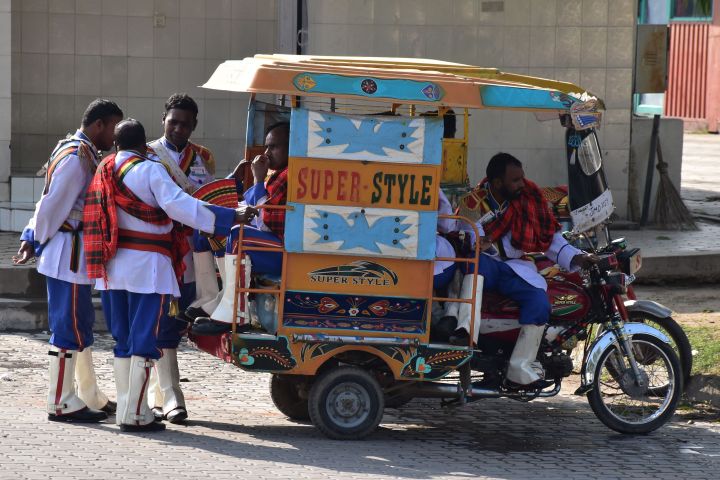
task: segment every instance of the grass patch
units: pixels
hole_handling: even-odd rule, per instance
[[[693,357],[693,367],[692,374],[720,375],[720,331],[717,327],[695,326],[684,326],[683,328],[688,336],[693,350],[698,352]]]

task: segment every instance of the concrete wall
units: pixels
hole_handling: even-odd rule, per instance
[[[639,222],[641,216],[649,155],[653,120],[646,117],[634,117],[632,123],[632,139],[630,155],[630,164],[633,166],[629,169],[628,182],[637,194],[631,195],[628,204],[628,219]],[[683,120],[678,118],[662,118],[660,122],[658,136],[664,160],[668,165],[668,174],[679,193],[681,182],[681,171],[683,152]],[[648,220],[652,224],[655,211],[655,203],[660,176],[656,167],[660,158],[656,155],[654,160],[653,181],[651,192]]]
[[[173,91],[187,91],[198,100],[201,120],[193,139],[212,148],[218,159],[219,173],[227,172],[240,156],[244,136],[246,95],[218,93],[197,88],[222,60],[275,51],[278,0],[12,0],[12,175],[33,175],[59,137],[77,127],[83,109],[96,95],[116,99],[127,114],[142,120],[152,137],[159,136],[163,100]],[[425,57],[496,67],[502,70],[576,82],[604,99],[608,109],[599,135],[619,214],[624,217],[626,209],[634,32],[636,0],[308,0],[309,38],[306,53],[325,54]],[[483,111],[474,113],[471,122],[471,180],[482,178],[487,159],[500,149],[514,153],[526,163],[529,176],[542,184],[566,183],[562,128],[555,122],[539,123],[532,114]],[[0,123],[0,177],[9,162],[2,162],[2,127]],[[2,76],[0,72],[0,115],[8,103],[2,96]]]
[[[627,171],[629,159],[632,79],[636,2],[632,0],[516,0],[492,1],[470,0],[309,0],[308,11],[310,36],[307,51],[312,54],[425,57],[498,68],[507,71],[573,82],[582,86],[605,100],[607,110],[599,137],[606,161],[606,167],[619,215],[625,216],[627,193]],[[499,150],[509,151],[524,161],[528,175],[541,184],[566,183],[563,140],[564,132],[557,122],[539,123],[531,114],[494,111],[474,112],[471,122],[470,181],[480,180],[490,157]]]
[[[7,202],[10,196],[9,189],[10,163],[11,117],[12,110],[11,87],[11,0],[0,0],[0,202]],[[4,214],[9,216],[9,212],[0,212],[0,216]]]
[[[248,95],[209,91],[198,88],[223,60],[274,51],[276,6],[274,0],[12,0],[12,175],[34,173],[44,162],[58,138],[78,127],[83,110],[92,99],[101,96],[116,100],[126,114],[140,120],[146,127],[149,137],[161,136],[161,116],[164,101],[172,92],[185,91],[195,98],[200,108],[199,125],[192,138],[212,149],[216,155],[219,173],[228,172],[237,161],[244,145],[245,114]],[[2,79],[0,76],[0,118],[10,100],[5,98]],[[5,142],[4,124],[0,123],[0,156]],[[0,28],[0,36],[11,29]],[[0,178],[3,173],[0,157]]]

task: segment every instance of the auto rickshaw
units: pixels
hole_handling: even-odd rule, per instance
[[[618,269],[615,253],[604,254],[599,265],[584,273],[559,272],[539,256],[537,261],[560,290],[549,289],[554,314],[538,357],[554,386],[536,390],[505,389],[503,373],[519,327],[511,306],[497,299],[482,302],[482,276],[475,275],[472,298],[450,298],[433,291],[433,263],[441,260],[476,265],[481,254],[478,244],[469,256],[438,258],[434,249],[438,218],[448,217],[467,222],[477,235],[477,226],[470,219],[437,214],[440,188],[453,200],[470,189],[467,172],[470,110],[504,109],[534,112],[539,120],[559,121],[566,130],[567,157],[587,172],[586,187],[570,193],[572,221],[586,230],[602,225],[614,208],[599,165],[601,154],[594,128],[599,126],[604,105],[600,99],[572,84],[448,62],[413,59],[260,55],[240,61],[227,61],[219,66],[204,88],[250,93],[246,137],[246,160],[262,151],[264,127],[279,120],[290,121],[288,202],[286,208],[284,247],[274,249],[282,254],[282,276],[243,287],[236,281],[233,330],[221,336],[189,335],[199,348],[243,369],[271,373],[270,394],[278,409],[292,419],[308,419],[329,438],[360,439],[375,431],[386,407],[397,407],[416,397],[430,397],[461,404],[485,398],[503,397],[524,401],[556,395],[573,368],[568,353],[594,324],[603,324],[604,330],[588,348],[577,393],[587,396],[600,421],[622,433],[645,433],[660,427],[673,415],[682,389],[680,366],[665,334],[643,323],[630,323],[621,295],[629,277]],[[480,321],[480,339],[459,346],[431,339],[433,304],[459,302],[471,305],[471,328]],[[264,331],[238,332],[237,323],[262,323]],[[449,126],[457,117],[463,122],[457,139]],[[264,247],[243,247],[239,240],[239,253]],[[604,390],[612,382],[615,391]]]

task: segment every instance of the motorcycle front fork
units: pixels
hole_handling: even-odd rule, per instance
[[[612,332],[616,339],[616,342],[622,355],[613,355],[612,361],[616,369],[621,372],[626,371],[627,367],[624,359],[626,359],[633,373],[636,383],[640,387],[647,387],[644,380],[637,363],[630,338],[625,332],[624,327],[624,323],[619,313],[615,313],[606,324],[606,328]]]

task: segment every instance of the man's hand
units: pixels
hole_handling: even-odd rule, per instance
[[[593,265],[598,263],[600,259],[595,254],[582,253],[584,254],[579,254],[574,257],[571,262],[572,265],[577,266],[583,269],[589,269]]]
[[[480,246],[480,250],[481,252],[493,247],[493,244],[491,240],[487,237],[482,236],[484,237],[479,237]]]
[[[246,159],[242,159],[236,166],[231,174],[231,175],[236,181],[240,181],[240,183],[243,179],[243,176],[242,176],[244,169],[246,165],[251,164],[251,161],[250,161]]]
[[[13,263],[16,265],[21,265],[25,264],[34,257],[34,249],[30,242],[22,241],[19,249],[16,255],[12,257]]]
[[[251,165],[251,169],[253,174],[254,179],[254,183],[257,184],[265,181],[266,176],[269,169],[270,161],[268,157],[264,154],[256,156]]]
[[[258,210],[250,206],[246,206],[244,207],[240,207],[235,210],[235,221],[238,223],[248,224],[259,214]]]

